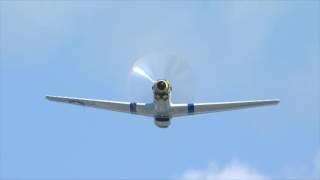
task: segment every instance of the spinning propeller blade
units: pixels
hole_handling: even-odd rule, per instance
[[[128,93],[129,99],[133,101],[137,101],[152,102],[153,98],[151,87],[156,81],[160,79],[164,79],[168,80],[173,88],[172,95],[172,101],[175,103],[179,103],[192,102],[194,97],[194,92],[195,88],[193,75],[191,67],[187,61],[180,58],[176,56],[164,54],[150,54],[138,59],[133,65],[129,74],[128,83]]]

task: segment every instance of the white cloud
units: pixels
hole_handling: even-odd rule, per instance
[[[222,167],[220,167],[216,164],[212,163],[210,163],[208,167],[204,169],[190,169],[185,171],[182,176],[177,178],[177,179],[181,179],[208,180],[214,180],[235,179],[245,179],[249,180],[251,179],[258,180],[262,180],[269,179],[269,178],[261,174],[261,173],[254,169],[246,165],[236,161],[234,161]]]
[[[186,180],[220,180],[233,179],[238,180],[242,179],[251,180],[265,180],[272,179],[271,176],[266,175],[254,168],[242,163],[238,161],[232,161],[232,162],[223,166],[219,165],[215,163],[209,163],[208,167],[201,169],[190,169],[186,170],[183,174],[177,177],[176,179],[181,180],[179,179]],[[314,156],[312,165],[307,168],[307,170],[305,166],[299,168],[289,167],[287,168],[285,173],[281,173],[281,175],[277,175],[279,176],[274,179],[284,178],[282,179],[320,179],[320,150]]]
[[[318,151],[315,157],[314,162],[314,169],[315,167],[314,172],[314,178],[319,178],[320,180],[320,151]]]

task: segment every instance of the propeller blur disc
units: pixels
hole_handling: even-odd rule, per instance
[[[129,100],[137,102],[153,102],[153,96],[152,85],[158,80],[163,79],[168,80],[172,87],[172,103],[186,103],[193,102],[194,98],[195,85],[194,80],[194,74],[192,73],[192,69],[187,60],[185,60],[173,55],[161,54],[150,54],[137,59],[133,65],[129,73],[128,83],[128,92]]]

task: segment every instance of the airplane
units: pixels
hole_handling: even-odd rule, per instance
[[[154,101],[151,103],[122,102],[118,101],[113,101],[93,99],[75,98],[71,97],[51,96],[46,96],[47,100],[53,101],[91,107],[120,112],[132,114],[145,116],[154,118],[154,124],[160,128],[168,128],[171,122],[171,119],[177,117],[209,113],[248,108],[256,107],[260,106],[275,105],[281,101],[277,99],[267,100],[239,101],[227,102],[201,103],[175,104],[171,102],[171,95],[172,87],[168,80],[161,79],[155,82],[152,87],[153,92],[154,96]]]

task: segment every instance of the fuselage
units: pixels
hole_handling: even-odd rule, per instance
[[[169,113],[170,113],[171,99],[171,92],[172,88],[168,81],[166,80],[158,80],[152,87],[154,95],[154,100],[153,105],[154,103],[155,119],[155,124],[159,127],[163,128],[167,128],[170,124],[170,121],[171,117]]]

